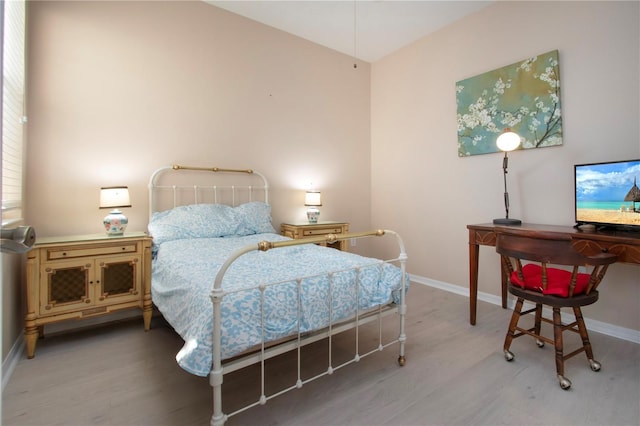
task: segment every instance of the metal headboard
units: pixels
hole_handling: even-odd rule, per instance
[[[218,203],[234,206],[251,201],[262,201],[268,204],[268,183],[264,175],[252,169],[230,169],[215,167],[204,167],[175,165],[165,166],[154,171],[149,180],[149,218],[156,212],[187,204]]]

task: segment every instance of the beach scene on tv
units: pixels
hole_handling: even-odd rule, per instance
[[[624,225],[633,225],[640,226],[640,190],[637,185],[637,178],[640,174],[640,160],[633,161],[580,165],[575,167],[576,191],[576,220],[580,223],[585,223]]]

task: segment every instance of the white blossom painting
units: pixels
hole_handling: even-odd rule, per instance
[[[497,152],[496,139],[505,128],[509,128],[520,135],[522,143],[519,149],[537,148],[562,145],[562,124],[558,49],[486,73],[457,82],[456,87],[458,145],[458,156],[460,157]]]

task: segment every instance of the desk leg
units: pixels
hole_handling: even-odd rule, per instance
[[[470,324],[475,326],[476,322],[477,299],[478,283],[478,265],[479,245],[475,241],[475,232],[470,231],[469,254],[470,283],[469,287],[470,291]]]

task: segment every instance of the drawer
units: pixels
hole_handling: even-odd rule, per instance
[[[89,256],[102,255],[109,255],[127,253],[135,253],[137,250],[137,243],[124,243],[122,244],[103,245],[91,247],[82,246],[74,247],[55,248],[47,249],[47,260],[56,260]]]
[[[342,228],[338,227],[334,228],[330,228],[314,229],[307,229],[303,230],[303,235],[306,236],[326,235],[327,234],[338,234],[342,233]]]

